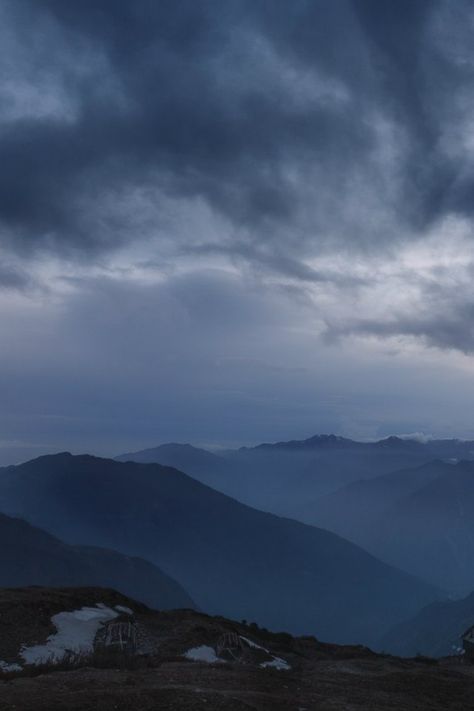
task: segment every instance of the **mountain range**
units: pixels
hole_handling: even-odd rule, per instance
[[[155,462],[181,469],[198,480],[251,506],[299,520],[308,520],[308,507],[320,498],[356,481],[380,476],[404,469],[417,467],[436,459],[451,460],[474,459],[474,443],[454,439],[421,441],[392,436],[375,442],[360,442],[334,435],[316,435],[307,439],[268,443],[232,450],[223,450],[217,454],[186,444],[168,444],[118,456],[119,461]]]
[[[209,458],[207,467],[202,451],[195,448],[187,449],[187,473],[250,505],[330,530],[363,547],[382,560],[415,574],[456,595],[465,595],[474,589],[474,478],[474,443],[457,440],[417,440],[391,437],[375,442],[358,442],[333,435],[317,435],[306,440],[282,442],[220,453],[219,457],[205,453]],[[147,460],[161,461],[166,454],[168,464],[173,464],[184,450],[178,445],[145,451]],[[139,461],[144,455],[142,451],[126,457]]]
[[[60,586],[99,585],[110,588],[114,588],[125,594],[131,595],[148,605],[163,609],[170,609],[182,607],[195,607],[194,603],[181,586],[148,561],[109,550],[90,546],[73,546],[65,544],[50,534],[19,519],[0,514],[0,587],[18,587],[31,585]]]
[[[0,509],[11,515],[19,516],[72,544],[101,546],[148,560],[179,582],[199,607],[205,611],[255,621],[270,628],[305,634],[312,633],[327,641],[374,644],[394,625],[413,615],[425,605],[440,597],[436,589],[418,579],[380,561],[357,546],[328,531],[250,508],[204,485],[176,469],[155,464],[139,464],[64,453],[39,458],[18,466],[0,469]]]
[[[456,594],[466,594],[474,589],[474,463],[466,460],[454,463],[434,461],[419,467],[403,470],[369,480],[360,481],[342,488],[328,496],[322,497],[307,508],[306,520],[317,523],[354,541],[386,560],[418,575]]]

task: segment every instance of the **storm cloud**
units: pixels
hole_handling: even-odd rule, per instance
[[[379,247],[451,210],[470,213],[471,177],[457,161],[455,134],[464,118],[460,105],[449,115],[454,124],[446,126],[447,104],[465,104],[473,67],[468,43],[457,56],[448,42],[451,32],[462,31],[471,7],[422,1],[368,0],[296,3],[235,0],[194,2],[93,2],[2,0],[4,46],[9,58],[2,86],[4,112],[2,118],[0,204],[4,241],[14,247],[74,250],[88,256],[135,238],[140,229],[138,194],[157,212],[164,194],[187,200],[200,197],[253,241],[267,240],[284,250],[313,254],[333,240]],[[126,226],[121,206],[128,201]]]
[[[239,442],[258,430],[264,438],[309,434],[317,427],[370,436],[390,427],[405,431],[447,427],[421,410],[412,422],[403,419],[399,384],[414,377],[422,363],[462,377],[474,347],[472,320],[473,209],[474,11],[471,2],[439,0],[223,0],[0,0],[0,328],[4,345],[1,356],[5,441],[37,446],[39,440],[78,442],[70,433],[84,430],[81,442],[115,442],[113,431],[136,432],[121,449],[133,448],[141,421],[155,422],[156,436],[211,440],[223,408],[236,413],[215,437]],[[393,418],[366,393],[381,366],[393,375]],[[361,391],[341,404],[340,383],[361,377]],[[197,427],[183,414],[191,397],[202,405]],[[153,414],[161,406],[171,413],[172,427]],[[118,390],[122,394],[120,423],[115,418]],[[138,444],[149,444],[150,425]],[[28,396],[18,392],[20,382],[27,383]]]

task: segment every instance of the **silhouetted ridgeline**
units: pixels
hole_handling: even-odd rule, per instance
[[[342,538],[323,530],[252,509],[205,486],[175,469],[150,464],[124,463],[88,456],[60,455],[43,457],[19,466],[0,470],[0,507],[52,532],[69,543],[103,546],[148,559],[180,583],[202,610],[241,619],[251,619],[270,628],[299,633],[312,633],[327,641],[364,643],[374,645],[389,628],[417,612],[421,607],[437,598],[437,591],[425,583],[383,563]]]
[[[194,607],[194,603],[181,586],[148,561],[102,548],[81,546],[72,546],[63,543],[48,533],[21,520],[0,514],[0,587],[18,587],[32,585],[55,586],[85,586],[98,585],[119,590],[149,605],[163,609],[169,609],[181,607]]]
[[[391,437],[375,442],[363,443],[332,435],[319,435],[306,440],[285,442],[219,453],[219,457],[186,446],[168,445],[126,456],[139,461],[144,458],[173,465],[186,453],[187,465],[186,472],[247,504],[333,531],[368,550],[380,559],[424,578],[431,583],[457,595],[467,595],[474,587],[474,443],[452,439],[421,441]]]

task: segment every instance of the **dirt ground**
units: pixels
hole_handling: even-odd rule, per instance
[[[305,664],[301,670],[294,672],[248,668],[241,665],[223,664],[212,665],[196,662],[164,662],[156,668],[138,670],[88,669],[50,673],[32,678],[20,678],[0,683],[0,711],[84,711],[108,710],[166,711],[200,709],[234,711],[248,709],[275,711],[290,709],[297,711],[460,711],[474,711],[474,666],[466,664],[436,665],[376,658],[369,660],[318,660]]]
[[[210,616],[190,610],[153,611],[111,591],[91,588],[69,589],[28,588],[0,591],[0,659],[19,663],[22,644],[43,641],[53,632],[51,616],[61,610],[71,610],[101,602],[111,605],[126,605],[134,611],[131,617],[145,637],[147,652],[122,659],[94,656],[70,667],[47,666],[25,668],[17,674],[0,674],[0,711],[165,711],[186,710],[233,711],[249,709],[267,711],[474,711],[474,664],[455,658],[437,661],[419,658],[410,660],[375,654],[365,647],[325,644],[312,637],[296,637],[283,633],[272,633],[255,625]],[[186,651],[201,645],[217,650],[223,636],[247,641],[239,658],[210,664],[186,659]],[[274,659],[285,660],[289,671],[261,666]]]

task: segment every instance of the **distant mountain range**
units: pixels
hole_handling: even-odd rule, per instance
[[[42,457],[22,465],[0,469],[0,509],[12,515],[18,515],[73,544],[99,545],[150,560],[180,583],[203,610],[258,622],[271,628],[315,635],[328,641],[353,642],[377,645],[378,639],[396,624],[411,616],[439,595],[435,589],[417,579],[381,562],[357,546],[327,531],[253,509],[209,488],[175,469],[158,465],[116,461],[87,456],[64,454]]]
[[[352,450],[374,451],[387,449],[392,450],[419,452],[429,452],[430,457],[441,457],[456,456],[465,458],[474,456],[474,442],[456,439],[421,439],[409,436],[405,437],[391,436],[374,441],[364,442],[358,441],[332,434],[319,434],[303,440],[293,440],[274,443],[263,443],[253,447],[243,447],[236,451],[269,450],[313,450],[328,449],[339,450],[343,449]]]
[[[186,471],[196,478],[250,505],[333,531],[365,548],[381,559],[424,578],[432,583],[456,594],[467,594],[474,586],[474,443],[458,440],[417,440],[393,437],[374,442],[364,443],[332,435],[318,435],[305,440],[282,442],[220,453],[219,457],[211,456],[206,467],[202,450],[187,448]],[[166,451],[168,464],[175,463],[184,450],[177,444],[168,449],[166,445],[147,451],[147,461],[162,459]],[[140,460],[144,453],[139,452],[127,457]]]
[[[343,535],[395,565],[416,573],[435,584],[459,594],[465,594],[474,588],[474,462],[466,461],[451,464],[441,461],[434,461],[419,467],[403,470],[372,479],[354,483],[318,500],[307,507],[304,518]]]
[[[163,573],[154,565],[144,560],[101,548],[66,545],[48,533],[21,520],[0,514],[0,587],[18,587],[30,585],[61,586],[100,585],[104,587],[114,588],[125,594],[133,594],[135,598],[147,604],[164,609],[195,607],[194,603],[179,584]]]
[[[219,484],[221,473],[228,465],[228,461],[223,457],[188,444],[168,443],[156,447],[133,453],[126,453],[117,457],[116,461],[133,461],[141,463],[157,463],[183,471],[206,484],[215,487]]]
[[[436,459],[463,460],[474,459],[474,443],[454,439],[421,441],[392,436],[375,442],[360,442],[334,435],[317,435],[307,439],[260,444],[255,447],[243,447],[237,450],[226,450],[216,454],[185,444],[168,444],[120,456],[119,461],[155,462],[180,469],[202,482],[247,504],[268,511],[300,520],[313,520],[307,509],[321,497],[334,492],[341,487],[356,481],[376,477],[403,469],[417,467]]]

